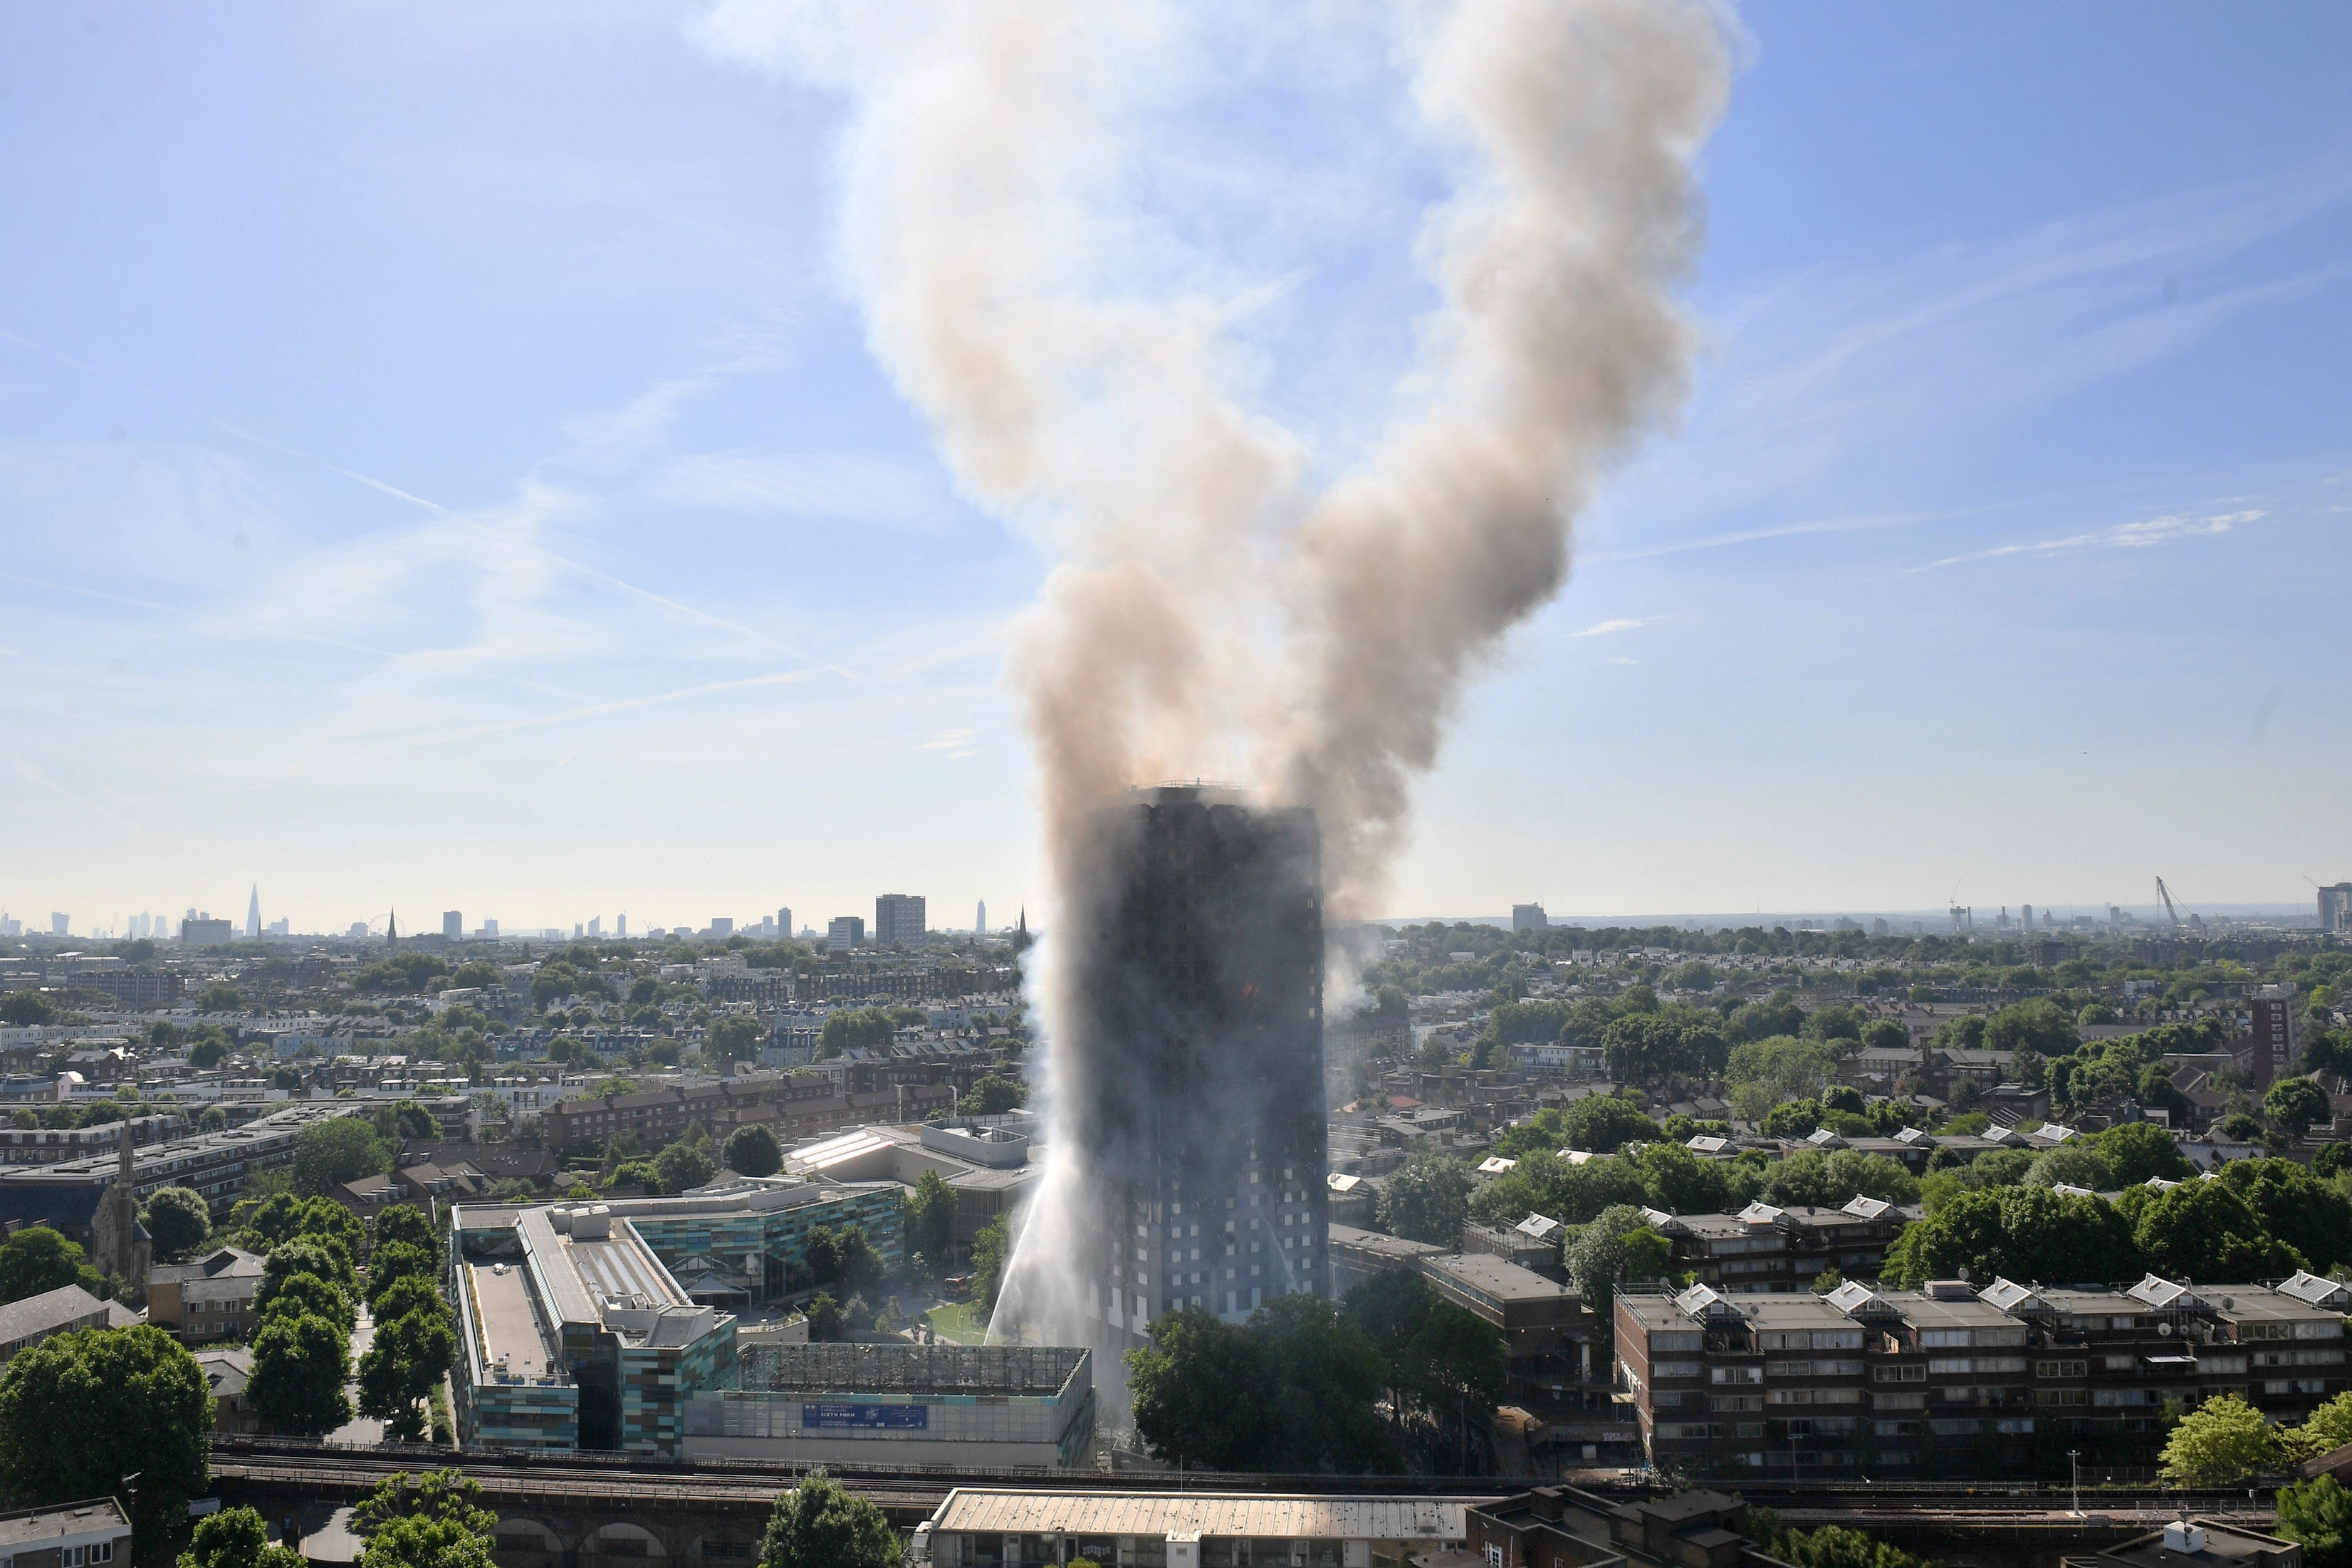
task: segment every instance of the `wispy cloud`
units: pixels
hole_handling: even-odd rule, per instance
[[[2047,556],[2094,549],[2147,549],[2183,538],[2204,537],[2230,532],[2240,525],[2259,520],[2267,514],[2259,509],[2199,517],[2174,513],[2060,538],[2005,545],[1976,552],[1951,556],[1909,570],[1913,574],[1968,563],[2019,555]]]
[[[929,477],[900,462],[868,455],[823,452],[786,455],[722,452],[679,457],[661,466],[646,488],[651,499],[685,507],[898,526],[929,526],[944,520],[944,498]]]
[[[975,732],[969,729],[950,729],[939,731],[931,738],[919,743],[916,749],[919,751],[945,751],[953,752],[964,747]]]
[[[1647,618],[1617,618],[1603,621],[1578,632],[1570,635],[1576,637],[1587,637],[1607,636],[1640,628],[1648,623]]]

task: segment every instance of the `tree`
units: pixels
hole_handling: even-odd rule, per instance
[[[34,1226],[19,1230],[0,1241],[0,1301],[13,1301],[77,1283],[96,1294],[104,1292],[104,1280],[85,1260],[85,1249],[49,1226]]]
[[[57,1009],[44,997],[34,991],[15,991],[0,996],[0,1022],[16,1027],[45,1026],[57,1019]]]
[[[847,1296],[880,1283],[885,1272],[884,1262],[863,1230],[855,1225],[832,1226],[821,1224],[812,1228],[807,1244],[808,1265],[818,1282],[837,1287]]]
[[[820,1290],[810,1300],[804,1310],[810,1337],[813,1341],[824,1342],[838,1339],[843,1331],[845,1314],[839,1301],[829,1292]]]
[[[961,1097],[959,1108],[963,1113],[977,1116],[1003,1114],[1026,1105],[1027,1089],[1025,1085],[1014,1079],[991,1075],[977,1079],[968,1093]]]
[[[2070,1055],[2082,1041],[2076,1021],[2048,997],[2016,1003],[1999,1011],[1986,1021],[1983,1037],[1984,1047],[2007,1053],[2028,1049],[2046,1058]]]
[[[1812,1531],[1779,1530],[1768,1518],[1759,1521],[1751,1511],[1750,1531],[1763,1542],[1766,1553],[1797,1568],[1935,1568],[1932,1563],[1859,1531],[1829,1526]]]
[[[741,1014],[729,1014],[713,1021],[706,1032],[704,1045],[705,1053],[715,1064],[728,1064],[756,1059],[767,1035],[754,1017]]]
[[[1161,1459],[1197,1468],[1244,1470],[1256,1468],[1274,1443],[1267,1402],[1262,1395],[1273,1378],[1257,1345],[1242,1325],[1224,1323],[1205,1307],[1187,1307],[1163,1316],[1150,1325],[1151,1344],[1126,1352],[1137,1433]]]
[[[2275,1498],[2281,1534],[2302,1544],[2305,1568],[2346,1568],[2352,1563],[2352,1490],[2345,1488],[2331,1476],[2324,1475],[2305,1483],[2282,1488]]]
[[[828,1015],[820,1028],[816,1054],[819,1059],[826,1059],[850,1049],[887,1047],[895,1039],[898,1024],[888,1010],[881,1009],[841,1009]]]
[[[1440,1150],[1426,1145],[1415,1149],[1384,1181],[1380,1195],[1379,1217],[1382,1226],[1400,1237],[1451,1247],[1457,1243],[1474,1181],[1466,1164]]]
[[[191,1066],[200,1071],[208,1071],[216,1067],[229,1053],[229,1047],[225,1040],[209,1037],[196,1041],[189,1049],[189,1061]],[[218,1110],[219,1107],[211,1107],[207,1110]],[[226,1115],[224,1111],[222,1121],[226,1125]]]
[[[296,1273],[269,1283],[273,1286],[267,1300],[256,1295],[261,1321],[267,1322],[283,1315],[291,1319],[311,1314],[331,1321],[348,1336],[356,1321],[356,1312],[350,1297],[331,1282],[308,1273]]]
[[[1655,1278],[1666,1262],[1653,1246],[1628,1246],[1631,1237],[1646,1234],[1663,1242],[1666,1239],[1650,1227],[1643,1211],[1626,1204],[1605,1209],[1568,1241],[1564,1256],[1565,1266],[1587,1305],[1605,1322],[1615,1282]]]
[[[2242,1197],[2271,1237],[2294,1248],[2312,1270],[2326,1271],[2352,1261],[2352,1199],[2334,1183],[2320,1180],[2298,1163],[2283,1157],[2229,1162],[2222,1170],[2220,1182]]]
[[[2264,1097],[2263,1109],[2270,1120],[2293,1139],[2301,1140],[2313,1123],[2326,1119],[2331,1113],[2326,1093],[2309,1078],[2289,1078],[2273,1083]]]
[[[1834,1048],[1823,1042],[1780,1036],[1743,1042],[1730,1051],[1725,1076],[1734,1110],[1745,1120],[1760,1121],[1773,1107],[1785,1101],[1815,1100],[1836,1081],[1838,1058]]]
[[[397,1243],[413,1246],[429,1251],[436,1251],[436,1238],[431,1222],[421,1209],[406,1205],[395,1205],[380,1211],[374,1221],[373,1241],[378,1246]]]
[[[307,1232],[275,1247],[265,1256],[263,1281],[257,1297],[257,1307],[266,1310],[268,1296],[274,1291],[277,1281],[295,1274],[311,1274],[341,1289],[349,1289],[355,1281],[355,1273],[345,1247],[340,1241]]]
[[[367,1284],[367,1293],[371,1312],[382,1317],[380,1302],[385,1292],[405,1278],[419,1277],[431,1280],[437,1275],[436,1253],[404,1241],[380,1242],[372,1256]]]
[[[674,1194],[702,1186],[710,1181],[715,1171],[711,1160],[699,1147],[681,1140],[664,1148],[652,1163],[664,1191]]]
[[[974,1296],[985,1310],[993,1313],[1000,1297],[1004,1268],[1010,1255],[1010,1234],[1005,1215],[999,1215],[989,1221],[976,1235],[972,1250]]]
[[[1571,1103],[1562,1113],[1561,1127],[1570,1148],[1602,1152],[1614,1152],[1629,1142],[1648,1140],[1657,1137],[1656,1124],[1633,1101],[1617,1096],[1586,1096]]]
[[[357,1561],[358,1568],[495,1568],[492,1537],[446,1521],[421,1519],[404,1519],[393,1521],[377,1531],[363,1547]]]
[[[361,1414],[387,1422],[394,1440],[421,1441],[425,1425],[421,1404],[450,1367],[457,1343],[449,1312],[436,1302],[432,1308],[413,1310],[392,1321],[378,1322],[369,1349],[358,1364]]]
[[[1459,1473],[1468,1473],[1467,1448],[1470,1413],[1474,1408],[1482,1414],[1492,1408],[1502,1394],[1507,1369],[1506,1347],[1500,1331],[1463,1308],[1443,1300],[1433,1303],[1409,1343],[1410,1383],[1432,1411],[1452,1410],[1463,1448]],[[1286,1300],[1307,1300],[1312,1298],[1294,1297]]]
[[[776,1173],[782,1163],[782,1151],[774,1133],[763,1124],[749,1123],[737,1128],[729,1135],[723,1146],[724,1163],[727,1168],[747,1177],[767,1177]]]
[[[1819,1127],[1823,1112],[1822,1105],[1816,1099],[1788,1101],[1773,1105],[1759,1122],[1759,1131],[1765,1137],[1789,1141],[1801,1140],[1807,1137]]]
[[[199,1521],[194,1531],[190,1549],[178,1556],[177,1568],[305,1568],[307,1560],[299,1551],[268,1541],[268,1525],[257,1510],[247,1507],[223,1509]]]
[[[760,1568],[898,1568],[901,1556],[901,1543],[879,1507],[849,1492],[819,1468],[778,1498],[761,1541]]]
[[[1869,1154],[1849,1149],[1827,1151],[1802,1148],[1770,1164],[1758,1196],[1774,1206],[1803,1205],[1838,1208],[1861,1194],[1899,1204],[1917,1203],[1920,1184],[1901,1164],[1884,1155]]]
[[[367,1122],[357,1117],[339,1116],[305,1127],[296,1135],[291,1172],[296,1193],[320,1197],[343,1184],[386,1169],[390,1154]]]
[[[2318,1405],[2304,1424],[2294,1431],[2297,1456],[2308,1458],[2326,1453],[2352,1442],[2352,1393],[2338,1394]]]
[[[2095,1192],[2113,1188],[2112,1172],[2101,1153],[2087,1141],[2072,1141],[2046,1150],[2037,1156],[2023,1176],[2027,1184],[2048,1187],[2064,1184]]]
[[[926,1170],[906,1200],[904,1232],[906,1247],[935,1265],[944,1258],[950,1244],[957,1201],[953,1191],[936,1170]]]
[[[163,1331],[143,1324],[121,1330],[88,1330],[61,1334],[16,1352],[0,1377],[0,1482],[14,1505],[37,1507],[121,1492],[123,1475],[141,1474],[131,1516],[141,1542],[152,1552],[184,1527],[187,1501],[209,1489],[206,1440],[214,1419],[214,1401],[206,1377],[194,1357]]]
[[[1373,1277],[1347,1294],[1343,1309],[1348,1321],[1364,1334],[1381,1358],[1387,1372],[1392,1429],[1400,1426],[1412,1385],[1410,1351],[1414,1337],[1439,1299],[1419,1272],[1391,1268]]]
[[[2221,1283],[2281,1277],[2294,1272],[2304,1262],[2293,1248],[2271,1237],[2252,1207],[2226,1182],[2189,1182],[2138,1201],[2134,1236],[2149,1268],[2168,1278],[2198,1283]]]
[[[2114,1126],[2097,1135],[2094,1145],[2106,1163],[2115,1184],[2125,1187],[2143,1185],[2152,1177],[2180,1181],[2193,1173],[2192,1168],[2168,1131],[2153,1122],[2140,1121]]]
[[[486,1506],[486,1496],[479,1483],[455,1468],[425,1472],[414,1478],[404,1470],[385,1479],[354,1508],[350,1529],[363,1541],[372,1539],[386,1526],[406,1519],[452,1524],[473,1532],[486,1534],[494,1529],[498,1516]]]
[[[2212,1397],[2184,1415],[2175,1426],[2161,1454],[2160,1471],[2166,1484],[2182,1487],[2215,1487],[2233,1484],[2276,1463],[2283,1453],[2279,1436],[2262,1413],[2235,1394]]]
[[[2117,1209],[2098,1198],[2058,1194],[2050,1188],[2007,1185],[1956,1193],[1924,1218],[1906,1226],[1887,1252],[1883,1275],[1889,1283],[1906,1288],[1961,1276],[1982,1282],[1994,1279],[2116,1281],[2137,1278],[2147,1268],[2129,1223]]]
[[[256,1334],[252,1346],[253,1368],[247,1385],[248,1403],[266,1422],[281,1433],[318,1436],[351,1419],[351,1406],[343,1388],[349,1373],[348,1330],[314,1312],[288,1312],[271,1316]]]

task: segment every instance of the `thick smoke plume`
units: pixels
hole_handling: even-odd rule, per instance
[[[1036,751],[1048,886],[1037,1011],[1057,1053],[1075,982],[1054,929],[1103,907],[1084,854],[1091,815],[1132,785],[1177,776],[1243,777],[1274,803],[1311,806],[1321,825],[1328,907],[1338,917],[1375,913],[1407,821],[1411,780],[1432,764],[1465,685],[1506,633],[1557,593],[1569,568],[1570,523],[1611,459],[1674,409],[1683,392],[1690,336],[1669,295],[1697,243],[1691,159],[1721,110],[1729,75],[1720,16],[1693,0],[1472,0],[1402,5],[1388,15],[1423,122],[1450,160],[1453,191],[1424,225],[1421,258],[1439,292],[1393,424],[1359,469],[1313,494],[1303,441],[1236,399],[1223,302],[1182,293],[1129,297],[1103,283],[1131,254],[1126,105],[1169,92],[1189,10],[1143,0],[951,0],[887,6],[723,0],[706,24],[715,46],[845,91],[853,107],[843,157],[844,258],[878,357],[928,418],[966,491],[1040,539],[1061,560],[1017,630],[1012,664]],[[1024,1266],[1046,1261],[1060,1205],[1083,1180],[1057,1134],[1047,1184],[1022,1247]]]

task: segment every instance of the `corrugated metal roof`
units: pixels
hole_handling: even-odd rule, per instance
[[[1030,1492],[957,1489],[933,1515],[933,1531],[960,1533],[1050,1532],[1086,1536],[1161,1536],[1189,1532],[1228,1537],[1386,1541],[1459,1541],[1465,1537],[1465,1508],[1486,1500],[1247,1494],[1136,1494]]]

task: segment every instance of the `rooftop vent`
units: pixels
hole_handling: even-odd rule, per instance
[[[2207,1531],[2201,1527],[2184,1521],[2175,1521],[2162,1526],[2162,1536],[2165,1546],[2171,1551],[2192,1553],[2204,1552],[2207,1544]]]
[[[1928,1281],[1924,1288],[1924,1293],[1929,1300],[1973,1300],[1976,1294],[1968,1281],[1959,1279]]]

